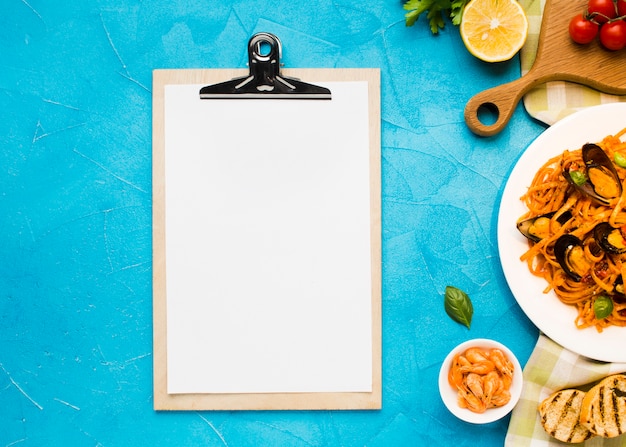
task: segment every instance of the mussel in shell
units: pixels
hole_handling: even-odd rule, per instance
[[[573,174],[575,170],[568,166],[564,167],[563,174],[567,181],[584,194],[601,204],[606,205],[610,204],[612,200],[620,196],[622,192],[622,185],[614,165],[602,148],[595,144],[591,143],[587,143],[582,148],[582,156],[585,167],[584,178],[574,178]]]
[[[594,237],[596,241],[605,252],[612,254],[621,254],[626,252],[626,241],[620,228],[616,228],[612,226],[607,222],[596,224],[593,231]]]
[[[550,229],[550,222],[556,212],[548,213],[528,219],[517,222],[517,228],[525,237],[534,242],[538,242],[545,237],[549,235]],[[565,210],[555,221],[562,225],[572,218],[571,212]]]
[[[587,275],[591,267],[590,263],[585,257],[583,245],[582,241],[578,238],[570,234],[565,234],[557,239],[554,246],[554,254],[561,267],[570,277],[576,281],[580,281],[583,277]]]

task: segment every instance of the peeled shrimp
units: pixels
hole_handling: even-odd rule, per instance
[[[479,348],[468,348],[465,352],[465,356],[471,363],[475,363],[488,360],[488,357],[483,349]]]
[[[492,349],[489,354],[489,358],[494,364],[498,371],[503,374],[508,376],[512,378],[513,372],[513,365],[505,355],[500,349]]]
[[[466,366],[462,366],[460,369],[462,373],[474,373],[482,375],[485,375],[496,369],[494,363],[488,360],[483,361],[479,361],[471,365]]]
[[[466,380],[465,382],[469,391],[475,396],[480,399],[482,399],[484,395],[483,382],[483,378],[476,373],[470,373],[466,376]]]
[[[504,388],[504,384],[497,371],[491,371],[486,375],[485,375],[483,380],[484,388],[484,393],[485,401],[490,402],[494,395],[498,395]]]
[[[470,392],[460,389],[458,396],[458,403],[460,407],[469,409],[471,411],[477,413],[483,413],[487,408],[483,401]]]
[[[448,374],[448,383],[458,391],[458,405],[480,414],[488,409],[505,405],[510,401],[511,395],[509,390],[513,377],[513,365],[503,352],[498,349],[486,349],[473,347],[454,357]]]

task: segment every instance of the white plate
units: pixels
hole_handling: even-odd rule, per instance
[[[523,377],[521,365],[512,351],[502,344],[496,341],[488,339],[472,339],[464,342],[454,348],[447,356],[443,362],[440,370],[438,383],[441,399],[450,412],[460,419],[475,424],[481,424],[493,422],[500,419],[510,413],[519,400],[523,386]],[[448,379],[448,374],[452,360],[457,353],[461,353],[471,347],[477,347],[489,349],[496,348],[502,350],[507,357],[513,364],[513,380],[510,388],[511,398],[507,404],[501,407],[491,408],[482,413],[477,413],[465,408],[461,408],[458,404],[458,391],[450,386]]]
[[[530,185],[537,170],[550,158],[557,155],[567,149],[577,149],[587,142],[598,142],[607,135],[616,133],[626,127],[626,103],[614,103],[588,108],[566,117],[549,128],[530,144],[513,169],[504,189],[499,211],[497,228],[499,253],[505,277],[514,296],[522,309],[533,323],[544,333],[553,340],[569,350],[595,360],[613,362],[626,362],[626,350],[623,345],[626,340],[626,327],[610,327],[599,333],[593,328],[577,329],[574,322],[577,315],[575,307],[562,304],[553,292],[546,294],[542,292],[547,286],[546,281],[532,275],[519,257],[528,249],[526,238],[516,229],[516,221],[527,209],[520,199]]]

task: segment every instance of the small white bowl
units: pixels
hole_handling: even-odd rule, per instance
[[[511,412],[519,400],[521,394],[523,383],[523,377],[521,365],[510,349],[498,342],[488,339],[473,339],[462,343],[454,348],[444,360],[440,370],[439,379],[439,389],[442,400],[450,412],[460,419],[467,422],[477,424],[483,424],[493,422],[502,418]],[[511,398],[507,404],[501,407],[490,408],[482,413],[477,413],[465,408],[461,408],[458,404],[458,392],[448,382],[448,374],[452,360],[456,354],[463,352],[471,347],[492,348],[497,348],[503,351],[514,366],[513,380],[510,388]]]

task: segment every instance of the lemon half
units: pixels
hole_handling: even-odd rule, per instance
[[[487,62],[499,62],[509,60],[521,49],[525,42],[528,34],[528,20],[525,12],[517,0],[471,0],[464,9],[460,28],[461,38],[469,52],[476,57]]]

